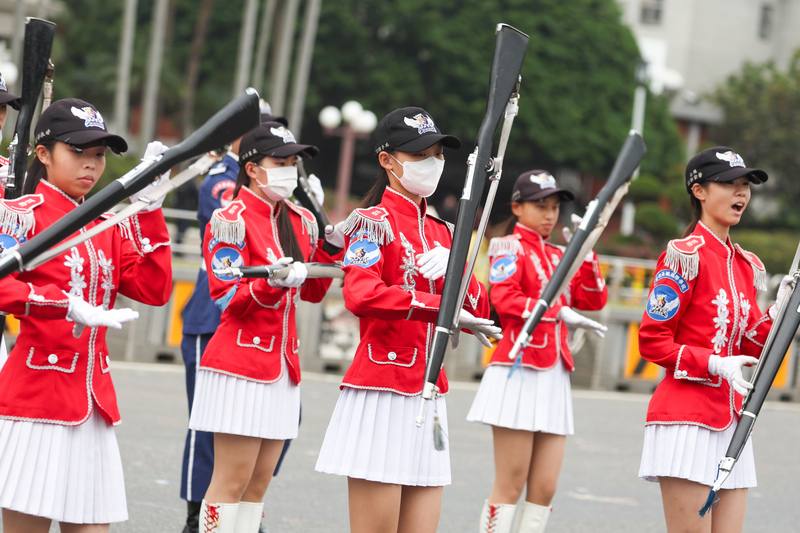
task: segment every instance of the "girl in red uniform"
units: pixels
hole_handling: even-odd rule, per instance
[[[435,191],[444,166],[443,147],[459,147],[458,139],[442,133],[425,110],[415,107],[398,108],[384,117],[376,128],[376,155],[382,171],[366,202],[370,207],[353,211],[343,228],[346,238],[344,297],[346,307],[360,319],[361,341],[343,381],[342,389],[325,436],[316,467],[317,471],[348,476],[350,528],[353,533],[411,532],[425,533],[437,530],[443,486],[450,483],[450,466],[447,445],[447,414],[444,398],[439,395],[428,409],[422,429],[414,424],[419,410],[429,343],[434,330],[452,236],[452,227],[427,213],[426,198]],[[489,315],[485,289],[473,277],[469,287],[460,325],[492,334],[500,332],[489,320],[475,317]],[[437,385],[442,394],[448,392],[447,380],[443,371]]]
[[[127,520],[123,470],[113,426],[121,421],[109,368],[110,358],[105,338],[107,326],[116,328],[139,315],[130,309],[112,309],[118,293],[150,305],[165,305],[171,293],[171,256],[168,231],[160,206],[134,216],[124,224],[104,232],[31,271],[19,273],[0,280],[0,310],[18,316],[21,331],[0,374],[0,505],[3,509],[4,533],[46,533],[53,519],[61,523],[61,532],[107,532],[109,523]],[[127,150],[125,140],[107,132],[101,114],[89,103],[75,98],[56,101],[42,113],[35,131],[35,158],[29,170],[22,198],[0,201],[0,241],[4,250],[23,242],[76,208],[104,172],[108,148],[117,153]],[[152,142],[148,152],[160,152],[164,145]]]
[[[490,300],[499,315],[504,334],[485,372],[467,419],[492,426],[494,448],[495,478],[491,494],[484,504],[480,520],[479,531],[503,533],[511,531],[516,505],[523,488],[527,486],[526,500],[521,513],[518,532],[539,533],[545,530],[563,458],[566,436],[574,433],[570,381],[574,365],[567,341],[568,327],[588,328],[602,335],[605,327],[579,314],[571,309],[599,310],[606,304],[607,292],[595,253],[590,253],[585,259],[565,294],[545,315],[517,362],[520,368],[511,368],[515,361],[509,359],[508,354],[524,322],[562,257],[563,248],[547,242],[558,220],[561,202],[573,200],[573,194],[558,187],[554,177],[545,170],[533,170],[521,174],[516,181],[512,194],[512,212],[515,218],[513,233],[490,242]]]
[[[715,478],[718,462],[724,455],[738,419],[743,396],[751,385],[742,376],[742,367],[755,363],[772,322],[770,313],[762,314],[757,305],[757,290],[766,288],[765,267],[756,255],[731,242],[728,231],[739,222],[751,198],[750,184],[766,182],[767,174],[761,170],[748,168],[740,156],[729,147],[714,147],[700,153],[689,161],[685,172],[686,185],[695,214],[695,221],[684,238],[671,241],[659,259],[639,334],[639,346],[642,357],[666,368],[665,376],[656,389],[649,403],[639,477],[660,483],[666,523],[668,531],[719,532],[741,532],[745,513],[747,488],[757,486],[752,447],[749,441],[719,496],[719,503],[702,519],[698,513]]]
[[[298,298],[314,302],[321,301],[331,283],[330,279],[306,279],[307,271],[303,261],[334,261],[320,246],[316,221],[312,213],[287,200],[297,186],[297,157],[317,155],[317,147],[297,143],[291,132],[279,123],[267,122],[245,135],[240,144],[240,169],[232,203],[213,213],[204,238],[204,259],[208,271],[211,296],[222,310],[221,323],[203,353],[197,379],[190,429],[214,433],[214,470],[200,513],[200,527],[203,532],[241,533],[258,531],[262,515],[264,496],[285,440],[297,438],[300,403],[299,339],[296,331],[295,312]],[[290,275],[283,280],[239,279],[227,268],[263,264],[282,264],[290,267]]]

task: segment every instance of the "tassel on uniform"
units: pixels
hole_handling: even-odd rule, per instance
[[[354,237],[362,233],[366,233],[366,239],[379,245],[384,245],[392,242],[395,237],[391,225],[388,220],[388,213],[382,208],[372,208],[368,209],[357,209],[352,212],[345,221],[343,228],[343,233]]]
[[[241,216],[236,216],[235,220],[225,216],[223,210],[216,210],[212,216],[210,221],[211,227],[211,234],[217,241],[225,243],[238,245],[244,242],[245,236],[245,225]],[[227,210],[230,206],[224,209]]]
[[[767,291],[767,275],[766,271],[758,268],[755,264],[751,264],[753,269],[754,277],[754,284],[755,288],[759,291]]]
[[[438,414],[438,408],[436,403],[436,399],[434,399],[434,410],[433,429],[434,449],[438,451],[444,451],[446,447],[444,431],[440,421],[440,418]]]
[[[35,224],[35,220],[33,210],[18,210],[4,202],[0,202],[0,232],[8,235],[15,236],[18,240],[28,234],[33,228]]]
[[[516,255],[522,252],[522,247],[518,235],[514,234],[509,236],[492,238],[490,242],[488,252],[488,257],[499,257],[507,255]]]
[[[670,269],[682,275],[688,281],[697,277],[699,270],[699,252],[689,254],[681,252],[675,248],[671,241],[667,247],[664,263]]]

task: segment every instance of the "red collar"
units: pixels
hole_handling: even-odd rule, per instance
[[[533,245],[543,249],[546,242],[542,236],[536,231],[525,226],[518,222],[514,226],[514,234],[519,235],[521,240],[531,245]]]
[[[78,206],[79,202],[73,199],[57,187],[42,178],[36,188],[36,194],[42,194],[45,200],[45,205],[52,207],[64,212],[68,212]]]
[[[388,186],[387,186],[381,200],[381,205],[391,213],[397,215],[412,217],[418,220],[423,218],[427,209],[427,204],[425,199],[423,198],[419,206],[412,200]]]

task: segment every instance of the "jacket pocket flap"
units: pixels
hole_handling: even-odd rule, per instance
[[[380,345],[368,344],[368,354],[371,361],[377,364],[387,364],[405,367],[411,367],[415,362],[418,350],[416,347],[389,347]]]
[[[50,350],[42,348],[30,347],[28,353],[26,364],[29,368],[37,370],[53,370],[71,374],[75,371],[79,357],[79,353],[68,350]]]

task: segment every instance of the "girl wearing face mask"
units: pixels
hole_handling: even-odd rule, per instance
[[[0,498],[4,533],[47,533],[52,521],[60,522],[61,531],[107,533],[110,523],[128,520],[122,463],[113,427],[121,421],[110,370],[110,357],[106,339],[107,328],[118,328],[139,315],[130,309],[113,309],[118,294],[156,307],[168,303],[172,287],[170,238],[159,203],[150,208],[32,270],[18,273],[0,280],[0,311],[16,315],[20,322],[20,333],[0,374]],[[128,150],[124,139],[107,131],[101,114],[91,103],[73,98],[56,101],[42,113],[35,130],[34,154],[20,198],[0,201],[0,243],[4,252],[18,245],[73,211],[96,184],[104,172],[108,150],[118,153]],[[155,156],[166,148],[158,142],[148,145],[146,156]],[[88,229],[102,221],[102,217],[86,225]],[[150,194],[146,188],[138,196]]]
[[[671,240],[659,259],[639,333],[639,347],[642,357],[665,368],[665,375],[649,402],[639,477],[660,483],[667,531],[733,532],[742,531],[745,512],[747,489],[757,485],[752,446],[749,441],[718,496],[719,501],[704,518],[698,514],[715,479],[719,460],[724,456],[738,420],[743,398],[750,386],[741,369],[756,363],[774,316],[774,306],[762,315],[757,304],[757,291],[766,289],[766,271],[758,256],[731,242],[729,228],[738,224],[751,198],[751,183],[763,183],[768,177],[764,171],[746,167],[741,157],[729,147],[718,146],[705,150],[691,159],[686,167],[685,180],[695,217],[684,238]],[[785,279],[779,290],[779,298],[789,287]]]
[[[574,433],[570,381],[574,365],[567,341],[568,328],[587,328],[602,336],[607,328],[573,311],[573,307],[584,310],[601,310],[607,301],[607,292],[596,255],[592,251],[587,255],[564,295],[550,308],[516,362],[507,358],[524,322],[556,268],[563,254],[563,248],[547,242],[559,218],[561,202],[574,200],[573,194],[558,187],[554,177],[545,170],[531,170],[520,175],[515,183],[512,194],[510,235],[490,241],[490,298],[503,326],[503,340],[499,343],[485,372],[467,419],[491,425],[494,449],[495,478],[491,493],[484,504],[480,519],[479,532],[507,533],[511,531],[518,500],[525,488],[526,493],[517,531],[521,533],[539,533],[545,530],[562,463],[567,435]]]
[[[444,164],[444,149],[461,146],[456,138],[442,133],[425,110],[413,106],[394,110],[379,122],[375,136],[375,151],[380,168],[378,180],[365,201],[367,207],[355,210],[345,221],[344,298],[346,307],[360,319],[361,340],[344,380],[316,465],[317,471],[348,476],[350,531],[357,533],[433,533],[437,530],[443,487],[451,482],[447,433],[447,413],[444,398],[439,395],[429,408],[422,429],[414,424],[420,405],[429,342],[434,330],[452,236],[452,226],[426,213],[426,198],[436,190]],[[491,335],[498,332],[488,319],[488,302],[485,289],[473,277],[461,316],[462,326]],[[443,371],[437,385],[443,395],[449,387]]]
[[[240,169],[232,203],[214,212],[205,232],[203,255],[208,272],[211,297],[222,311],[220,324],[204,351],[198,372],[190,424],[192,430],[214,432],[214,465],[211,481],[202,503],[199,520],[203,531],[222,533],[255,533],[260,527],[264,496],[285,440],[297,438],[300,403],[300,369],[295,314],[298,298],[319,303],[330,285],[331,279],[306,279],[305,261],[334,262],[322,248],[314,215],[288,200],[297,185],[297,160],[299,156],[313,157],[318,151],[317,147],[297,143],[289,130],[279,123],[267,122],[243,136],[240,146]],[[239,279],[225,268],[265,264],[288,264],[291,273],[284,279]]]

